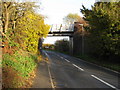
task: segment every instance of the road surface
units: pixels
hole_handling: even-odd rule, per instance
[[[44,52],[49,59],[49,68],[48,68],[51,84],[52,88],[102,88],[102,90],[104,89],[113,90],[111,89],[119,90],[120,86],[118,85],[119,83],[120,77],[117,76],[120,75],[116,73],[106,69],[99,67],[95,65],[79,59],[71,56],[60,53],[49,51],[44,51]]]

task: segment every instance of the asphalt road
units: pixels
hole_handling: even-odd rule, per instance
[[[111,89],[119,90],[120,86],[119,84],[120,80],[119,74],[116,73],[106,69],[102,68],[90,63],[84,61],[74,57],[60,53],[58,53],[50,51],[44,51],[44,52],[49,59],[49,72],[50,80],[52,88],[98,88],[103,90],[104,89],[113,90]]]

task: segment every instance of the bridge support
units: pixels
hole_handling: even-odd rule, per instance
[[[71,36],[69,36],[69,52],[72,56],[73,54],[73,37]]]

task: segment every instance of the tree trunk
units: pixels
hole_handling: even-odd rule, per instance
[[[2,32],[6,33],[8,28],[9,20],[9,14],[8,9],[6,3],[5,5],[5,24],[4,31]]]
[[[43,39],[41,38],[39,38],[38,45],[38,49],[40,54],[42,54],[42,47]]]

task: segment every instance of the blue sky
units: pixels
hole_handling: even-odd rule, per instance
[[[86,7],[90,9],[91,8],[91,4],[92,6],[95,2],[95,0],[41,0],[41,9],[40,13],[48,17],[48,18],[45,19],[45,23],[50,24],[50,25],[53,24],[59,24],[63,23],[63,18],[70,13],[76,13],[82,17],[83,16],[80,11],[80,8],[82,8],[82,4]],[[62,38],[63,37],[58,38],[57,36],[57,38],[51,37],[49,39],[49,37],[45,39],[44,43],[53,43],[57,40]]]

